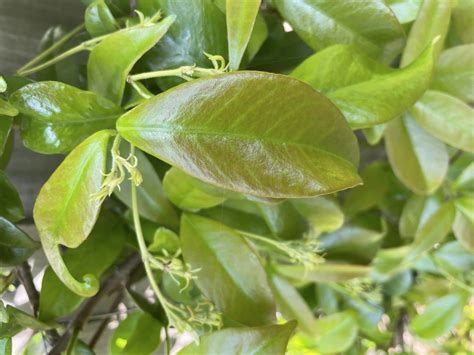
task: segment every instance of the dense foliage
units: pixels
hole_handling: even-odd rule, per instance
[[[26,216],[17,191],[6,173],[0,170],[0,292],[7,294],[22,282],[31,300],[31,313],[0,301],[0,354],[11,354],[13,337],[27,327],[34,330],[25,353],[92,353],[100,336],[109,336],[107,351],[113,354],[146,354],[180,348],[187,334],[193,340],[180,354],[276,354],[327,353],[361,354],[370,350],[387,351],[462,353],[471,351],[473,271],[474,263],[474,111],[474,0],[168,0],[85,0],[84,23],[68,33],[56,26],[45,34],[40,54],[13,74],[0,77],[0,169],[9,163],[14,132],[19,132],[25,148],[44,154],[65,154],[65,158],[38,193],[33,214],[39,242],[16,225]],[[40,249],[49,262],[37,295],[28,261]],[[107,304],[109,314],[101,325],[85,334],[99,304]],[[111,319],[120,321],[111,334],[102,332]]]

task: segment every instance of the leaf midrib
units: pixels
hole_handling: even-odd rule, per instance
[[[149,125],[121,126],[118,131],[137,131],[141,129],[148,131],[154,131],[168,133],[175,136],[178,133],[183,133],[191,135],[210,136],[233,138],[239,138],[243,140],[260,142],[259,141],[272,143],[283,146],[290,145],[301,147],[309,150],[313,150],[332,157],[345,163],[349,163],[355,170],[354,164],[350,161],[336,154],[318,147],[291,140],[287,141],[280,139],[269,137],[258,137],[254,135],[249,135],[233,132],[225,132],[223,133],[215,131],[192,128],[174,127],[160,127]]]

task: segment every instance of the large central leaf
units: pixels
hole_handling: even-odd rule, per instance
[[[328,99],[300,81],[286,76],[260,72],[238,72],[195,81],[178,87],[147,101],[121,117],[117,123],[117,128],[123,137],[143,150],[177,167],[191,175],[213,184],[239,192],[268,197],[303,197],[320,195],[351,187],[361,183],[356,171],[359,155],[356,139],[341,113]]]

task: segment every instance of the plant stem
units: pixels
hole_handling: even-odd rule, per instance
[[[147,248],[141,227],[140,218],[138,210],[137,191],[137,187],[132,181],[131,186],[131,192],[132,212],[135,231],[140,252],[142,261],[144,266],[147,277],[152,288],[158,300],[162,305],[169,320],[170,319],[167,308],[168,302],[162,294],[154,277],[152,269],[149,262],[149,256]],[[130,152],[133,157],[134,154],[134,147],[132,144],[131,147]]]
[[[25,288],[27,294],[32,307],[34,316],[37,317],[39,308],[39,294],[34,284],[30,266],[26,260],[22,265],[17,268],[18,278]]]
[[[80,24],[80,25],[74,28],[74,29],[67,33],[56,42],[35,57],[20,68],[19,68],[17,72],[21,72],[24,71],[45,58],[61,47],[84,28],[84,24]]]
[[[70,49],[47,61],[39,65],[29,69],[19,70],[17,72],[18,75],[25,76],[29,75],[42,70],[75,54],[84,50],[90,50],[94,46],[110,35],[111,34],[107,34],[102,36],[94,38],[90,40],[83,42],[77,46]]]
[[[165,331],[166,345],[166,354],[169,355],[170,355],[171,351],[171,346],[170,339],[168,331],[168,329],[169,328],[165,327]]]
[[[132,83],[136,81],[155,78],[176,76],[181,78],[187,80],[215,75],[224,73],[224,71],[217,69],[196,67],[194,66],[183,66],[178,68],[141,73],[128,76],[127,82]]]

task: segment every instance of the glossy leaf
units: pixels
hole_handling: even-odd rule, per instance
[[[457,34],[461,39],[463,43],[474,43],[474,29],[472,25],[474,21],[474,2],[471,0],[458,0],[456,5],[453,10],[452,15],[452,20],[453,26]]]
[[[266,355],[284,355],[286,350],[287,344],[296,326],[296,322],[292,321],[281,325],[272,325],[259,327],[247,328],[243,327],[239,328],[227,328],[201,337],[199,344],[192,344],[180,351],[178,355],[215,354],[227,354]]]
[[[426,339],[435,339],[444,335],[458,324],[461,318],[466,300],[466,296],[461,293],[453,293],[438,299],[428,305],[423,313],[415,317],[410,324],[410,330],[420,337]]]
[[[109,350],[112,355],[125,354],[149,354],[153,353],[160,343],[160,332],[163,324],[147,313],[139,312],[135,312],[130,314],[129,314],[125,320],[121,321],[110,339]]]
[[[337,108],[321,95],[295,79],[275,74],[252,72],[239,72],[194,81],[157,96],[123,115],[117,123],[117,128],[123,137],[143,150],[179,168],[190,175],[210,183],[238,192],[273,198],[314,196],[358,185],[360,180],[355,170],[358,163],[358,150],[355,138]]]
[[[435,212],[431,216],[422,227],[418,230],[414,241],[411,245],[410,253],[405,257],[405,261],[413,261],[424,253],[428,251],[438,243],[442,242],[450,231],[455,217],[455,208],[452,202],[446,202]]]
[[[427,91],[419,101],[414,106],[411,112],[413,116],[423,129],[424,129],[435,137],[454,147],[468,151],[474,152],[474,110],[462,101],[452,96],[436,91]]]
[[[276,236],[283,239],[295,239],[300,238],[305,231],[307,231],[307,224],[302,216],[298,212],[294,205],[287,201],[277,204],[270,204],[257,202],[254,204],[258,211],[258,213],[265,221],[270,231]]]
[[[213,66],[204,53],[226,57],[227,53],[226,19],[224,14],[218,7],[215,1],[210,0],[179,1],[173,0],[157,0],[156,5],[167,16],[176,15],[176,20],[167,33],[145,57],[145,61],[150,70],[158,70],[171,69],[194,64],[200,67],[208,67]],[[157,81],[161,89],[167,89],[183,81],[182,79],[172,78],[164,78]]]
[[[11,96],[10,101],[23,115],[21,126],[23,143],[30,149],[38,152],[47,154],[68,152],[78,144],[93,133],[102,129],[113,128],[116,120],[123,111],[122,109],[111,102],[91,92],[83,91],[71,86],[58,82],[37,82],[25,86],[18,90]]]
[[[4,172],[0,170],[0,217],[4,217],[9,220],[15,222],[19,221],[25,217],[23,206],[19,195],[16,189],[8,177]]]
[[[11,355],[12,353],[12,339],[10,338],[4,338],[0,339],[0,353],[4,355]]]
[[[231,229],[222,224],[209,219],[193,215],[183,215],[180,229],[183,254],[186,261],[190,263],[193,269],[199,268],[198,278],[194,281],[201,290],[216,306],[219,310],[232,319],[246,325],[262,325],[274,322],[275,310],[273,296],[267,282],[265,272],[262,267],[259,260],[242,237]]]
[[[404,67],[413,62],[428,45],[439,36],[438,40],[434,46],[433,55],[436,61],[442,48],[448,31],[453,1],[424,0],[409,34],[407,41],[401,60],[401,67]]]
[[[437,63],[432,85],[432,87],[436,90],[442,91],[457,97],[462,100],[468,103],[474,103],[474,94],[472,88],[474,85],[474,44],[468,44],[454,47],[442,52]]]
[[[385,0],[385,2],[390,8],[394,13],[398,20],[402,24],[409,23],[415,20],[423,0]]]
[[[384,2],[379,0],[366,0],[355,3],[350,1],[312,0],[274,0],[279,11],[306,43],[316,51],[338,43],[356,45],[370,55],[382,57],[388,55],[388,46],[393,46],[394,42],[403,38],[403,30],[395,16]]]
[[[55,81],[78,87],[83,87],[83,82],[80,71],[79,61],[73,55],[48,67],[36,73],[35,77],[37,81]],[[43,52],[63,39],[67,32],[64,26],[51,26],[44,34],[38,46],[38,52]],[[70,40],[62,47],[57,48],[44,58],[44,60],[50,60],[64,52],[64,50],[74,46],[74,41]],[[20,82],[21,86],[25,85]]]
[[[320,248],[327,259],[334,259],[348,262],[363,263],[368,263],[373,259],[379,248],[385,234],[386,233],[367,229],[356,225],[347,225],[332,233],[324,234],[319,237],[320,244]]]
[[[175,16],[169,16],[156,24],[150,25],[141,25],[121,30],[112,34],[93,48],[90,54],[87,67],[88,89],[106,98],[119,105],[121,104],[127,76],[134,65],[139,59],[163,37],[175,20]],[[109,58],[114,58],[113,62]]]
[[[277,265],[276,270],[280,275],[296,282],[341,282],[368,275],[373,269],[369,266],[345,264],[326,262],[325,263],[318,265],[316,269],[312,270],[305,270],[303,266],[299,265]]]
[[[84,21],[87,32],[93,37],[97,37],[103,35],[116,31],[119,28],[112,13],[108,7],[104,0],[96,0],[87,7],[85,12],[85,16]]]
[[[20,310],[11,306],[7,306],[6,311],[9,319],[7,323],[0,322],[0,339],[12,337],[18,333],[26,328],[36,330],[42,331],[47,330],[53,328],[49,325],[41,322],[35,318]]]
[[[137,188],[138,208],[139,214],[149,220],[171,228],[176,228],[179,222],[177,213],[166,197],[163,190],[163,186],[158,175],[146,155],[139,151],[134,151],[138,161],[138,168],[144,181]],[[119,190],[115,190],[114,193],[120,200],[130,208],[132,208],[131,195],[131,187],[130,180],[126,179],[122,183]],[[129,151],[128,144],[123,144],[121,148],[121,154],[128,157]]]
[[[268,29],[268,37],[248,67],[253,69],[281,73],[288,73],[303,60],[314,53],[312,49],[306,45],[294,31],[288,32],[285,31],[281,18],[278,14],[268,13],[264,13],[264,19]]]
[[[182,209],[190,211],[197,211],[201,209],[211,208],[220,204],[226,200],[226,196],[209,193],[206,189],[202,187],[203,184],[199,180],[188,175],[176,168],[171,168],[166,174],[163,180],[163,187],[166,194],[173,204]]]
[[[361,175],[364,185],[350,190],[346,196],[344,202],[344,210],[347,214],[352,215],[372,208],[378,204],[383,198],[388,189],[389,182],[388,170],[386,165],[378,162],[369,165],[364,170]]]
[[[11,117],[0,115],[0,157],[2,156],[6,149],[7,142],[13,125],[13,118]]]
[[[117,258],[122,250],[125,241],[126,229],[124,223],[116,216],[112,212],[105,211],[101,213],[98,221],[87,240],[77,248],[66,251],[63,256],[64,262],[73,277],[79,278],[86,273],[93,275],[98,279],[112,264]],[[51,268],[47,268],[42,280],[40,299],[39,315],[39,319],[46,322],[62,317],[66,316],[75,310],[80,304],[83,298],[73,292],[62,283]]]
[[[250,39],[260,5],[261,0],[226,0],[226,17],[229,57],[229,66],[231,70],[236,70],[238,69],[248,43]]]
[[[442,201],[438,196],[428,196],[428,197],[416,195],[412,195],[405,205],[402,212],[399,222],[399,231],[401,236],[406,238],[415,236],[419,230],[426,222],[437,210],[440,206]]]
[[[0,115],[3,115],[13,117],[18,115],[18,110],[14,107],[8,102],[0,98]]]
[[[295,319],[298,323],[298,327],[308,335],[315,335],[315,318],[312,311],[296,289],[289,282],[273,273],[270,273],[269,280],[276,302],[279,311],[283,314],[284,318],[290,320]]]
[[[394,172],[400,181],[412,191],[419,194],[429,194],[435,191],[442,183],[447,172],[449,158],[445,145],[424,131],[409,114],[405,114],[402,118],[394,120],[388,124],[385,133],[385,143],[386,149],[390,163]]]
[[[262,47],[262,46],[268,37],[268,28],[264,19],[262,15],[257,14],[251,36],[247,45],[246,51],[244,53],[244,63],[248,63],[252,60]]]
[[[325,354],[328,353],[339,353],[348,350],[355,340],[358,332],[356,320],[354,318],[349,312],[343,312],[330,315],[315,321],[315,328],[316,336],[311,337],[300,334],[297,341],[303,343],[307,349],[310,349],[314,352]],[[290,352],[293,351],[291,342],[289,348]]]
[[[433,257],[435,260],[437,265],[441,266],[445,269],[448,269],[450,273],[461,273],[465,272],[469,273],[474,267],[474,253],[472,253],[472,249],[468,249],[463,246],[460,242],[456,241],[452,241],[445,244],[433,253]]]
[[[474,252],[474,198],[469,196],[465,196],[457,199],[454,202],[456,209],[456,214],[452,228],[455,235],[458,240],[463,246],[469,250]]]
[[[3,217],[0,217],[0,267],[10,267],[19,265],[28,259],[39,247],[39,243],[31,239],[27,234]]]
[[[368,127],[388,121],[397,117],[414,104],[423,94],[430,84],[433,66],[432,47],[427,48],[410,66],[397,70],[389,68],[372,59],[355,47],[344,45],[336,45],[323,50],[315,54],[303,62],[292,72],[293,76],[307,83],[317,90],[324,92],[342,111],[352,128],[359,128]]]
[[[306,218],[306,219],[313,228],[320,232],[332,232],[338,229],[343,225],[344,219],[344,213],[336,201],[328,197],[322,196],[320,197],[301,199],[293,199],[291,202],[296,208],[299,213]]]
[[[107,130],[98,132],[86,139],[69,154],[41,189],[34,207],[34,218],[45,253],[51,266],[63,283],[76,293],[83,296],[90,296],[97,292],[97,287],[94,283],[95,279],[87,276],[84,284],[79,282],[71,276],[60,255],[59,244],[72,248],[78,247],[87,237],[92,229],[97,219],[101,203],[102,202],[93,196],[100,191],[106,163],[108,141],[113,132]]]

